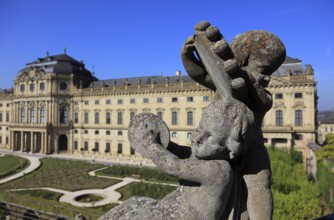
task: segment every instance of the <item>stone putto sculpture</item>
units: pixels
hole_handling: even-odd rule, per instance
[[[230,46],[217,28],[204,21],[196,24],[194,35],[188,38],[183,46],[181,55],[184,66],[191,78],[216,92],[215,100],[204,109],[199,126],[192,134],[192,147],[183,147],[169,141],[169,130],[166,124],[156,116],[150,113],[140,114],[134,117],[129,127],[129,138],[131,146],[144,156],[150,159],[163,171],[180,179],[179,187],[160,201],[148,198],[133,197],[111,211],[108,216],[114,219],[246,219],[272,219],[273,203],[270,188],[270,179],[271,175],[270,162],[263,140],[261,128],[263,118],[265,114],[272,106],[272,95],[264,88],[269,84],[270,76],[283,62],[285,58],[285,47],[278,37],[266,31],[250,31],[235,37]]]

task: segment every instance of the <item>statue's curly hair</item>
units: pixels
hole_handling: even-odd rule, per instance
[[[233,98],[228,99],[224,99],[216,100],[209,104],[207,108],[203,111],[203,115],[202,119],[210,117],[220,124],[220,126],[231,126],[229,134],[225,144],[229,151],[229,155],[231,159],[245,153],[247,149],[247,145],[251,138],[253,134],[254,128],[254,115],[252,111],[243,103]]]
[[[240,67],[247,66],[249,62],[255,62],[259,64],[264,63],[270,66],[270,69],[267,74],[271,74],[278,69],[280,65],[284,62],[286,55],[286,49],[284,45],[280,39],[275,35],[269,32],[262,30],[252,30],[238,35],[234,37],[230,45],[232,51],[236,59],[238,60]]]

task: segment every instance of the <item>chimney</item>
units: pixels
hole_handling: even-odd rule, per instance
[[[176,76],[181,76],[181,71],[179,70],[176,71]]]

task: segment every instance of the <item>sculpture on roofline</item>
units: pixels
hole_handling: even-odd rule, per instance
[[[187,39],[182,49],[181,55],[184,66],[191,78],[216,92],[216,98],[203,112],[199,127],[193,132],[191,148],[179,146],[169,140],[169,131],[167,125],[156,116],[152,114],[138,114],[131,122],[129,128],[129,138],[131,146],[144,156],[151,159],[161,170],[180,179],[179,187],[160,201],[148,198],[138,197],[133,197],[111,211],[106,216],[113,219],[239,219],[272,219],[273,205],[270,187],[270,161],[263,142],[261,126],[264,115],[271,108],[272,102],[271,94],[265,88],[269,82],[271,74],[281,65],[285,58],[285,47],[278,37],[266,31],[250,31],[235,37],[230,47],[217,28],[204,21],[196,25],[194,35]]]

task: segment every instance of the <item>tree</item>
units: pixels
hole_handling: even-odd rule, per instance
[[[334,159],[334,134],[328,134],[326,137],[326,145],[315,151],[316,156],[318,160],[327,159]]]

